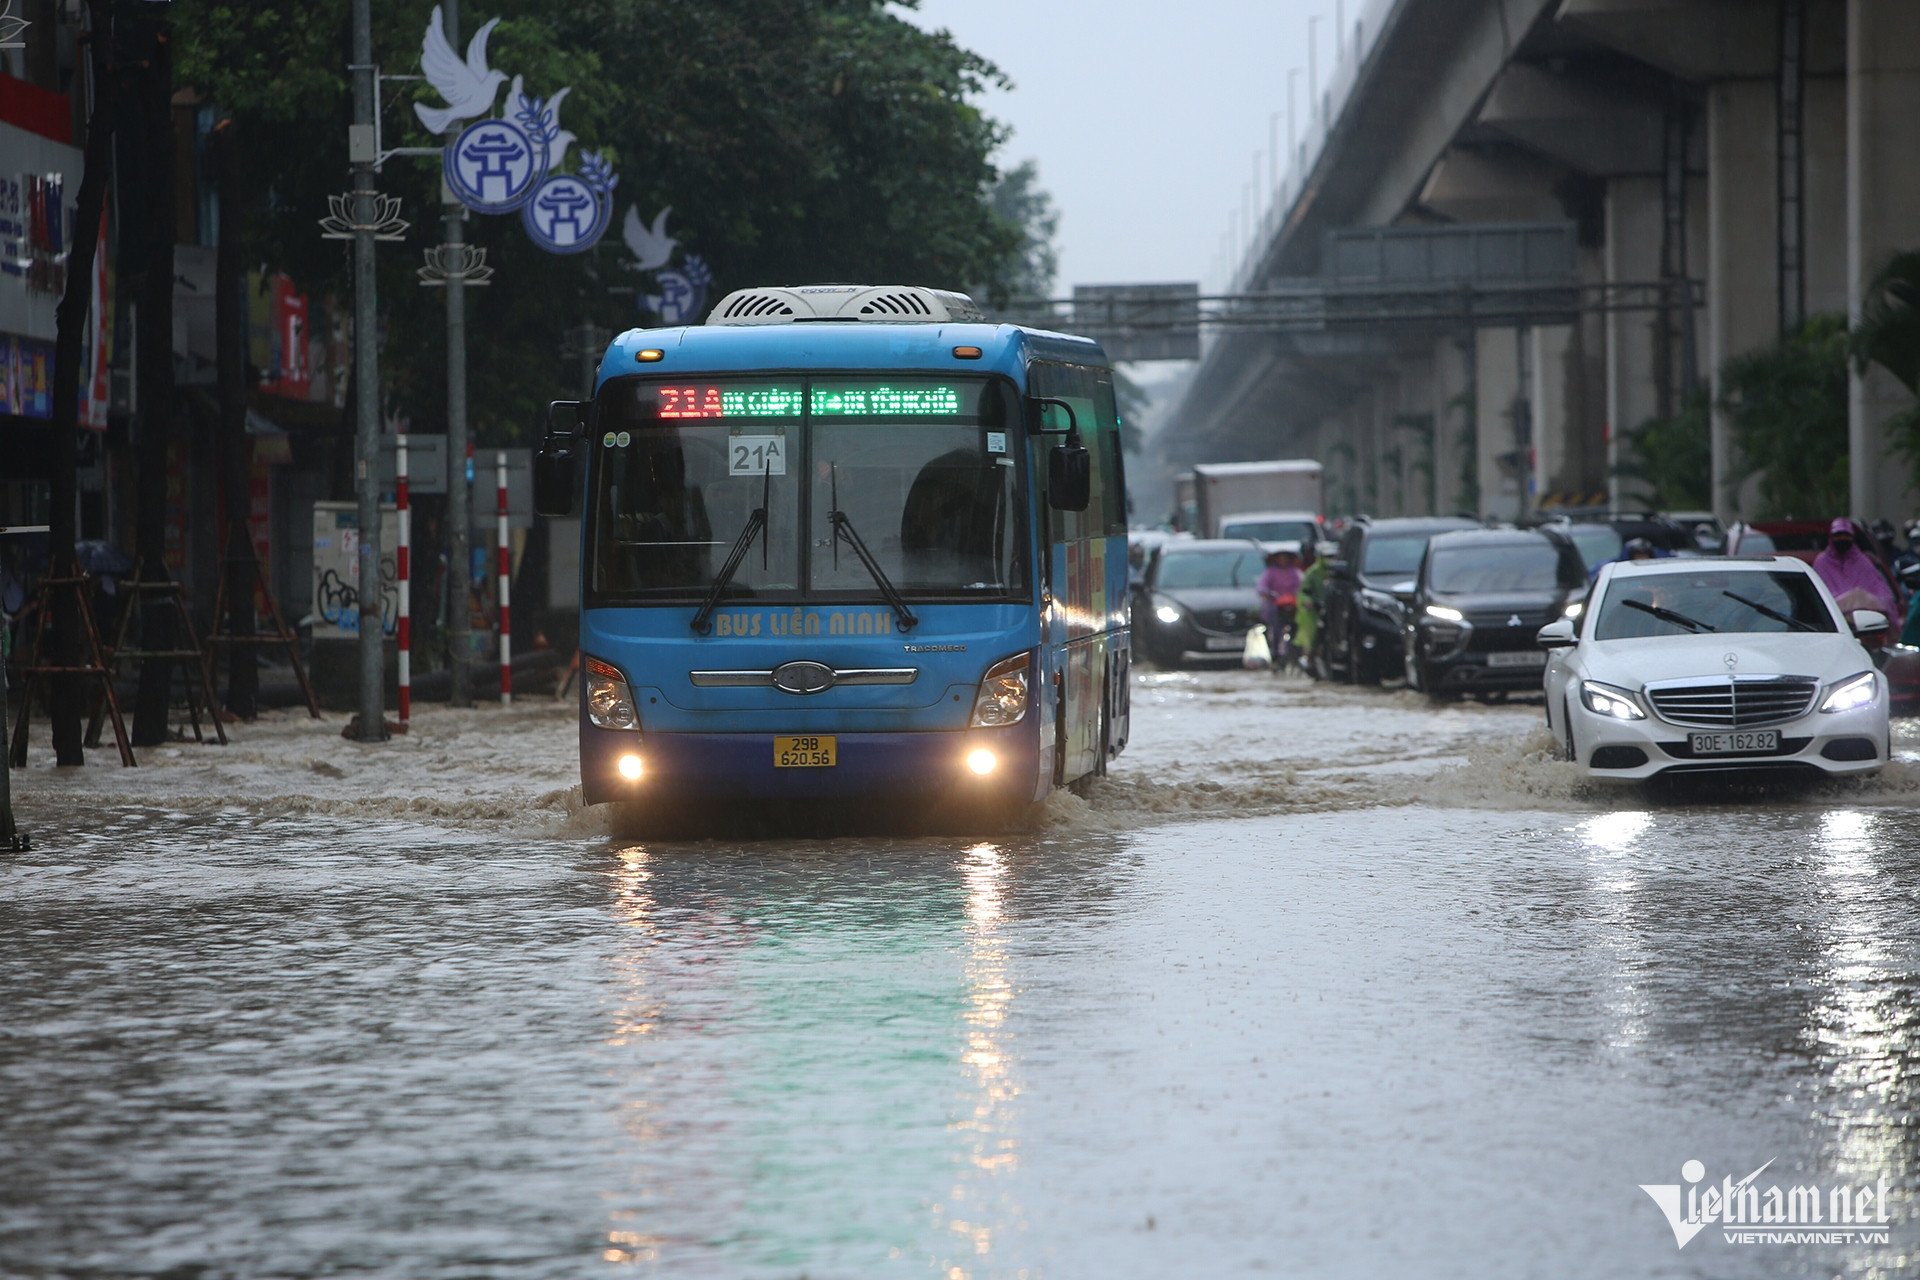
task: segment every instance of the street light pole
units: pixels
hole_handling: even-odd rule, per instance
[[[451,706],[471,707],[472,697],[467,661],[470,645],[470,491],[468,481],[468,444],[466,348],[463,273],[453,271],[446,282],[447,324],[447,514],[449,574],[448,601],[451,660]],[[458,247],[463,243],[463,208],[443,186],[445,204],[444,235],[449,262],[461,262]],[[460,38],[458,0],[443,0],[442,9],[448,42],[457,49]]]
[[[375,229],[380,220],[375,190],[377,88],[371,40],[370,0],[354,0],[352,14],[354,113],[350,150],[353,165],[355,221],[354,237],[356,428],[356,485],[359,531],[358,564],[360,692],[359,741],[375,743],[384,739],[384,660],[380,575],[379,438],[381,434],[375,265]]]

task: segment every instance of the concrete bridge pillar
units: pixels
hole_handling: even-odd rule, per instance
[[[1641,506],[1648,500],[1643,485],[1617,473],[1617,468],[1632,457],[1627,435],[1657,414],[1660,402],[1659,315],[1653,311],[1610,311],[1604,316],[1606,387],[1606,471],[1609,502],[1616,510]],[[1663,235],[1662,181],[1656,177],[1621,177],[1608,182],[1605,200],[1605,270],[1609,281],[1652,281],[1660,278]]]
[[[1847,160],[1847,261],[1850,317],[1858,320],[1867,283],[1896,251],[1920,249],[1920,152],[1915,148],[1914,129],[1920,118],[1920,5],[1910,0],[1851,0],[1848,11]],[[1905,518],[1914,510],[1910,464],[1891,448],[1885,425],[1891,416],[1912,405],[1913,399],[1897,381],[1877,367],[1851,377],[1849,424],[1852,515],[1864,520]]]
[[[1475,333],[1475,403],[1480,501],[1480,515],[1503,519],[1517,519],[1524,507],[1523,478],[1524,462],[1517,466],[1515,456],[1520,447],[1516,433],[1516,419],[1522,408],[1519,335],[1514,328],[1485,328]]]
[[[1573,367],[1579,356],[1575,330],[1571,325],[1538,326],[1529,331],[1530,353],[1528,398],[1532,428],[1531,459],[1531,498],[1527,505],[1531,509],[1547,494],[1579,489],[1582,482],[1582,408],[1576,401],[1580,381]]]
[[[1435,420],[1432,414],[1433,357],[1429,351],[1401,358],[1398,364],[1397,394],[1393,423],[1393,440],[1401,455],[1402,498],[1401,509],[1404,514],[1433,514],[1437,465],[1435,446]]]
[[[1464,343],[1460,335],[1451,335],[1435,340],[1431,361],[1428,410],[1433,415],[1435,486],[1438,513],[1451,514],[1476,508],[1478,503],[1469,501],[1467,475],[1469,466],[1477,477],[1477,448],[1469,462],[1464,454],[1475,421],[1471,404],[1475,355],[1474,344],[1470,337]]]
[[[1716,82],[1708,90],[1709,220],[1707,355],[1716,406],[1721,392],[1719,370],[1728,358],[1776,343],[1779,333],[1777,281],[1778,213],[1774,83],[1770,80],[1742,79]],[[1714,512],[1728,520],[1747,514],[1737,476],[1737,443],[1729,417],[1716,407],[1712,419],[1712,495]]]

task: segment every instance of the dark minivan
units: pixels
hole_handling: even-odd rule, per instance
[[[1403,635],[1406,678],[1409,687],[1440,697],[1456,694],[1540,689],[1546,654],[1534,639],[1539,628],[1560,618],[1577,615],[1587,593],[1587,573],[1581,552],[1567,536],[1556,530],[1503,529],[1448,533],[1431,538],[1419,571]]]

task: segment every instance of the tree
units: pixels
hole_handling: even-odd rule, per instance
[[[93,267],[112,158],[113,137],[125,75],[115,52],[112,8],[108,0],[89,0],[88,65],[95,103],[88,120],[73,236],[62,297],[56,308],[57,327],[52,394],[53,475],[50,490],[50,579],[74,578],[78,571],[75,559],[78,425],[83,343],[93,287]],[[81,716],[83,698],[78,676],[66,671],[51,678],[50,718],[56,761],[64,767],[84,764]],[[58,667],[77,668],[83,653],[79,591],[52,591],[46,603],[51,633],[47,661]]]
[[[1710,397],[1704,389],[1687,394],[1674,417],[1650,419],[1625,433],[1627,448],[1614,474],[1640,482],[1647,489],[1650,502],[1659,510],[1702,509],[1711,506],[1711,458]]]
[[[616,164],[619,208],[637,204],[646,218],[672,205],[672,234],[713,267],[716,287],[855,279],[1008,290],[1021,235],[993,213],[987,198],[999,177],[989,159],[1006,132],[968,100],[1003,77],[986,61],[897,17],[885,0],[521,0],[512,5],[466,0],[461,13],[467,33],[491,15],[503,17],[489,44],[490,65],[522,76],[529,92],[545,97],[570,84],[563,126]],[[180,7],[178,76],[232,114],[244,140],[250,259],[287,272],[309,294],[348,297],[346,258],[336,244],[319,240],[313,222],[345,184],[347,0],[258,0]],[[502,443],[532,431],[555,387],[574,381],[562,353],[565,332],[586,322],[617,330],[636,322],[626,251],[616,234],[589,253],[560,257],[536,249],[513,218],[472,218],[468,238],[488,251],[495,285],[470,295],[469,362],[477,438]],[[390,406],[421,424],[435,420],[444,397],[444,312],[438,296],[416,287],[417,248],[437,238],[438,166],[398,157],[381,170],[381,190],[398,195],[415,227],[408,250],[380,254],[384,378]],[[387,72],[411,72],[434,0],[384,0],[375,9],[376,59]],[[385,146],[425,144],[409,102],[434,99],[428,86],[385,92]]]
[[[1002,173],[990,192],[988,202],[995,216],[1017,232],[1020,239],[1002,285],[1010,297],[1044,300],[1052,295],[1058,263],[1055,242],[1059,218],[1050,195],[1038,186],[1037,162],[1029,159]]]
[[[1770,517],[1818,518],[1845,511],[1849,502],[1848,457],[1848,329],[1843,315],[1815,315],[1774,346],[1729,359],[1720,370],[1721,408],[1730,416],[1740,448],[1739,481],[1758,475],[1763,515]]]
[[[1920,396],[1920,250],[1897,254],[1872,280],[1866,292],[1861,317],[1851,336],[1850,346],[1856,369],[1864,374],[1869,364],[1879,364],[1910,391]],[[1915,483],[1920,485],[1920,400],[1884,425],[1908,463]]]
[[[137,276],[140,324],[138,328],[135,551],[143,582],[166,580],[165,543],[168,451],[174,432],[175,395],[173,345],[174,244],[176,239],[172,49],[166,9],[152,5],[141,16],[148,45],[139,76],[129,90],[138,104],[133,114],[142,123],[137,147],[123,147],[122,158],[138,164],[137,176],[122,168],[122,179],[142,214],[122,231],[121,266]],[[155,745],[167,740],[171,660],[148,659],[141,662],[132,735],[135,746]],[[173,609],[141,608],[140,648],[163,653],[183,647]]]

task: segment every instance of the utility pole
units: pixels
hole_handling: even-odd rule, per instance
[[[463,273],[451,272],[446,282],[447,326],[447,514],[449,645],[451,653],[451,706],[463,709],[473,704],[467,661],[470,647],[470,490],[468,480],[468,443],[466,347]],[[449,263],[461,263],[464,208],[446,188],[443,178],[444,238]],[[443,21],[450,46],[460,48],[458,0],[442,0]]]
[[[376,225],[381,221],[375,189],[377,87],[371,40],[370,0],[354,0],[352,14],[354,117],[349,150],[353,162],[355,318],[356,440],[356,485],[359,519],[358,565],[360,688],[359,741],[375,743],[384,739],[384,664],[380,569],[379,439],[381,431],[375,267]]]

